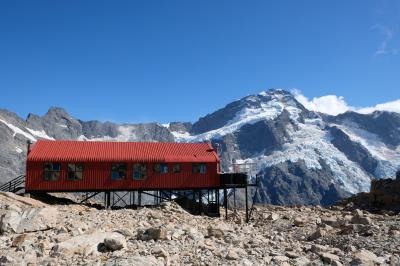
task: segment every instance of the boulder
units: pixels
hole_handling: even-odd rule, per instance
[[[308,258],[304,257],[299,257],[294,260],[294,264],[297,266],[301,266],[310,265],[310,260]]]
[[[330,253],[321,253],[319,254],[323,262],[330,264],[331,264],[335,261],[339,261],[340,260],[338,256]]]
[[[57,208],[53,207],[46,207],[42,208],[32,208],[24,210],[22,213],[12,210],[6,211],[2,216],[0,220],[0,233],[17,233],[32,232],[46,230],[53,228],[56,226],[58,212]]]
[[[104,246],[107,251],[113,251],[120,250],[126,247],[127,244],[126,243],[125,237],[121,234],[117,233],[119,234],[114,234],[105,238],[104,241]]]
[[[0,190],[0,202],[5,205],[5,204],[10,205],[11,209],[18,208],[38,208],[45,207],[48,205],[47,204],[29,197],[20,196],[14,193],[10,192],[1,192]]]
[[[270,213],[272,214],[268,215],[267,220],[274,221],[278,220],[280,218],[279,214],[275,213]]]
[[[353,259],[351,262],[351,265],[375,265],[375,263],[379,263],[378,257],[373,253],[370,251],[363,249],[359,251],[355,253],[354,252]]]
[[[21,247],[27,238],[27,235],[26,234],[22,234],[17,236],[13,239],[11,246],[12,247],[17,247],[17,248]]]
[[[16,211],[12,210],[7,211],[1,215],[0,220],[0,233],[4,234],[5,233],[17,233],[19,224],[20,224],[22,218],[20,213]]]
[[[73,237],[67,240],[57,244],[52,248],[51,253],[52,256],[59,256],[60,254],[69,255],[78,254],[86,256],[92,254],[98,254],[99,251],[105,251],[104,249],[106,246],[104,242],[105,238],[110,240],[108,243],[110,246],[117,247],[120,242],[126,245],[125,239],[122,241],[123,235],[115,232],[110,233],[102,232],[96,232],[91,234],[85,234]],[[113,241],[118,238],[118,241]]]
[[[331,262],[331,266],[343,266],[343,264],[339,261],[334,260],[336,261]]]
[[[329,217],[323,217],[321,218],[321,222],[326,225],[328,225],[332,227],[337,228],[344,224],[344,221],[340,220],[337,219],[337,217],[331,216]]]
[[[361,216],[359,217],[363,216],[363,211],[359,209],[356,209],[352,211],[352,215],[355,216]]]
[[[138,240],[147,241],[152,239],[155,240],[166,240],[168,239],[167,232],[165,229],[159,228],[148,228],[150,229],[142,230],[138,230],[137,234],[137,238]]]
[[[0,265],[11,265],[15,262],[13,258],[10,256],[4,255],[0,257]]]
[[[363,216],[356,215],[351,218],[351,223],[355,224],[359,224],[368,225],[372,224],[372,222],[371,218],[364,216]]]
[[[283,263],[288,261],[290,259],[286,256],[282,255],[277,255],[279,256],[274,256],[273,259],[274,262],[278,264]]]
[[[308,238],[309,241],[313,241],[326,235],[326,232],[320,228],[319,227],[316,231],[311,234]]]
[[[109,259],[105,262],[104,266],[144,266],[142,265],[151,266],[162,266],[165,264],[164,263],[160,261],[155,257],[150,255],[148,256],[135,255],[135,256],[127,258],[113,258]]]
[[[328,249],[328,247],[322,245],[314,244],[316,245],[312,245],[310,250],[314,253],[318,253],[318,254],[326,252]]]
[[[226,259],[229,260],[235,260],[239,259],[239,255],[233,250],[231,250],[233,249],[229,250],[226,256]]]
[[[204,239],[204,235],[196,229],[192,227],[191,227],[185,231],[189,238],[190,238],[197,242]]]
[[[293,224],[295,225],[293,226],[300,227],[304,227],[306,223],[305,219],[298,217],[297,216],[294,220]]]
[[[169,253],[162,248],[160,247],[156,247],[150,252],[157,257],[169,258],[167,257],[169,257]]]
[[[208,233],[208,237],[214,237],[220,239],[222,239],[224,237],[224,233],[223,230],[222,230],[218,228],[208,227],[207,231]]]

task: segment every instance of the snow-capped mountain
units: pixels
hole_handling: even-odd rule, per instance
[[[201,118],[193,124],[189,123],[175,122],[163,125],[157,123],[139,124],[116,124],[108,122],[88,121],[77,120],[60,108],[51,108],[45,116],[30,115],[24,120],[5,110],[0,110],[0,183],[23,173],[27,139],[33,141],[39,138],[54,139],[62,139],[128,141],[178,141],[182,142],[209,141],[215,145],[219,144],[223,171],[231,171],[233,163],[251,163],[254,170],[262,175],[261,186],[256,197],[257,202],[281,204],[330,204],[353,193],[369,190],[370,179],[393,177],[395,172],[400,166],[400,114],[396,113],[378,111],[368,114],[349,112],[335,116],[327,115],[307,110],[291,93],[283,90],[269,90],[237,100],[216,111]]]

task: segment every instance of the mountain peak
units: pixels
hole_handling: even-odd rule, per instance
[[[46,114],[46,116],[51,116],[66,117],[70,117],[70,116],[65,109],[64,109],[60,107],[57,107],[54,106],[50,107]]]
[[[295,98],[290,92],[280,89],[271,89],[257,94],[247,96],[231,103],[220,109],[199,119],[193,126],[191,130],[191,134],[199,134],[220,128],[231,126],[232,130],[239,128],[243,125],[255,123],[261,120],[273,120],[285,110],[290,114],[290,118],[294,120],[298,119],[300,114],[307,111]]]
[[[289,91],[282,89],[271,88],[271,89],[266,90],[259,93],[259,95],[264,96],[271,95],[269,96],[274,95],[284,95],[293,96]]]

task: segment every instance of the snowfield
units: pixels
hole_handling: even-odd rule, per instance
[[[14,132],[13,135],[14,138],[16,135],[17,134],[23,135],[23,136],[32,141],[36,141],[36,138],[34,137],[30,134],[22,130],[14,125],[7,122],[1,119],[0,118],[0,122],[2,122],[4,124]]]

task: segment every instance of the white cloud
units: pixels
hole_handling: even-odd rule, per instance
[[[305,96],[298,89],[294,89],[290,92],[295,96],[296,100],[300,102],[306,109],[331,115],[337,115],[343,113],[347,111],[354,111],[360,113],[366,114],[371,113],[375,111],[383,111],[396,112],[400,113],[400,99],[394,101],[376,105],[372,107],[365,107],[357,108],[350,105],[346,102],[343,96],[330,95],[319,97],[314,97],[311,101]]]
[[[394,101],[381,104],[377,104],[376,106],[372,107],[361,108],[357,110],[357,112],[362,113],[371,113],[375,111],[384,111],[395,112],[400,113],[400,99]]]
[[[377,30],[382,35],[383,39],[379,45],[375,52],[375,56],[383,55],[388,54],[396,55],[398,53],[398,49],[388,47],[394,36],[394,31],[391,29],[383,25],[379,24],[372,26],[372,30]]]
[[[354,110],[354,108],[349,106],[345,101],[343,96],[330,95],[319,97],[315,97],[311,100],[304,96],[300,91],[295,89],[296,90],[292,90],[292,93],[295,97],[303,106],[309,110],[328,114],[333,115],[337,115],[345,112],[350,110]]]

